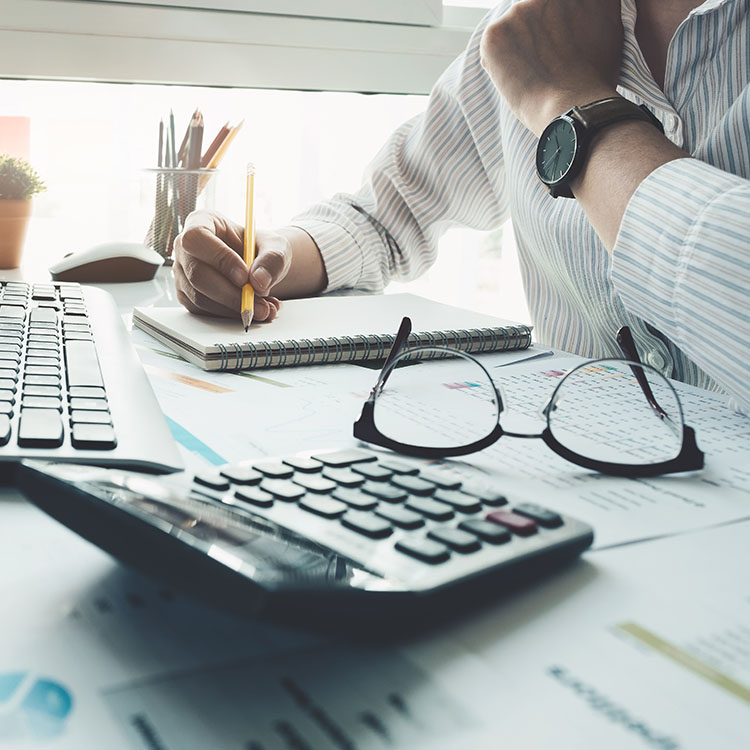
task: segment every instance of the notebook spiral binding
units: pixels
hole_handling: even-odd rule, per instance
[[[380,360],[385,358],[395,338],[394,334],[373,334],[373,335],[353,337],[349,336],[282,341],[278,340],[258,342],[263,346],[232,344],[214,344],[220,353],[219,370],[249,370],[280,366]],[[527,348],[531,342],[531,329],[527,326],[506,326],[500,335],[496,329],[486,328],[457,329],[410,334],[406,348],[415,348],[425,346],[444,346],[475,354],[484,352]]]

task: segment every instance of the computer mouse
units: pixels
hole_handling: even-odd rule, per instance
[[[94,246],[86,250],[69,253],[61,260],[48,268],[53,280],[96,283],[129,282],[151,280],[165,260],[156,251],[139,243],[119,242],[109,242]]]

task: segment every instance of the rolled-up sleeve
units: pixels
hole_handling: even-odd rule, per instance
[[[499,95],[481,65],[479,46],[484,28],[494,16],[494,11],[475,31],[465,52],[450,65],[432,89],[425,112],[410,120],[396,130],[366,170],[362,187],[355,194],[338,194],[295,217],[291,223],[307,231],[321,251],[328,278],[328,290],[349,286],[371,292],[381,291],[391,279],[412,279],[424,272],[436,259],[438,237],[452,225],[486,230],[498,226],[507,217],[508,208],[501,185],[491,184],[486,167],[489,159],[495,172],[503,161],[496,119],[476,115]]]
[[[633,195],[624,216],[613,252],[612,281],[627,309],[663,332],[734,398],[744,411],[750,411],[750,220],[750,181],[723,171],[692,158],[683,158],[663,165],[646,178]]]

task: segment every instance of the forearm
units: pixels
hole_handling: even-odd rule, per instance
[[[637,188],[650,173],[667,162],[688,156],[649,123],[632,120],[608,126],[593,139],[584,169],[571,186],[574,194],[606,248],[611,254],[627,206]]]

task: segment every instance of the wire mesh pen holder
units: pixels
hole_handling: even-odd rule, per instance
[[[153,215],[145,237],[144,244],[153,249],[165,258],[165,265],[171,265],[173,244],[176,237],[182,230],[187,217],[193,210],[213,208],[215,191],[216,169],[203,168],[199,169],[169,168],[158,167],[146,169],[153,194]]]

